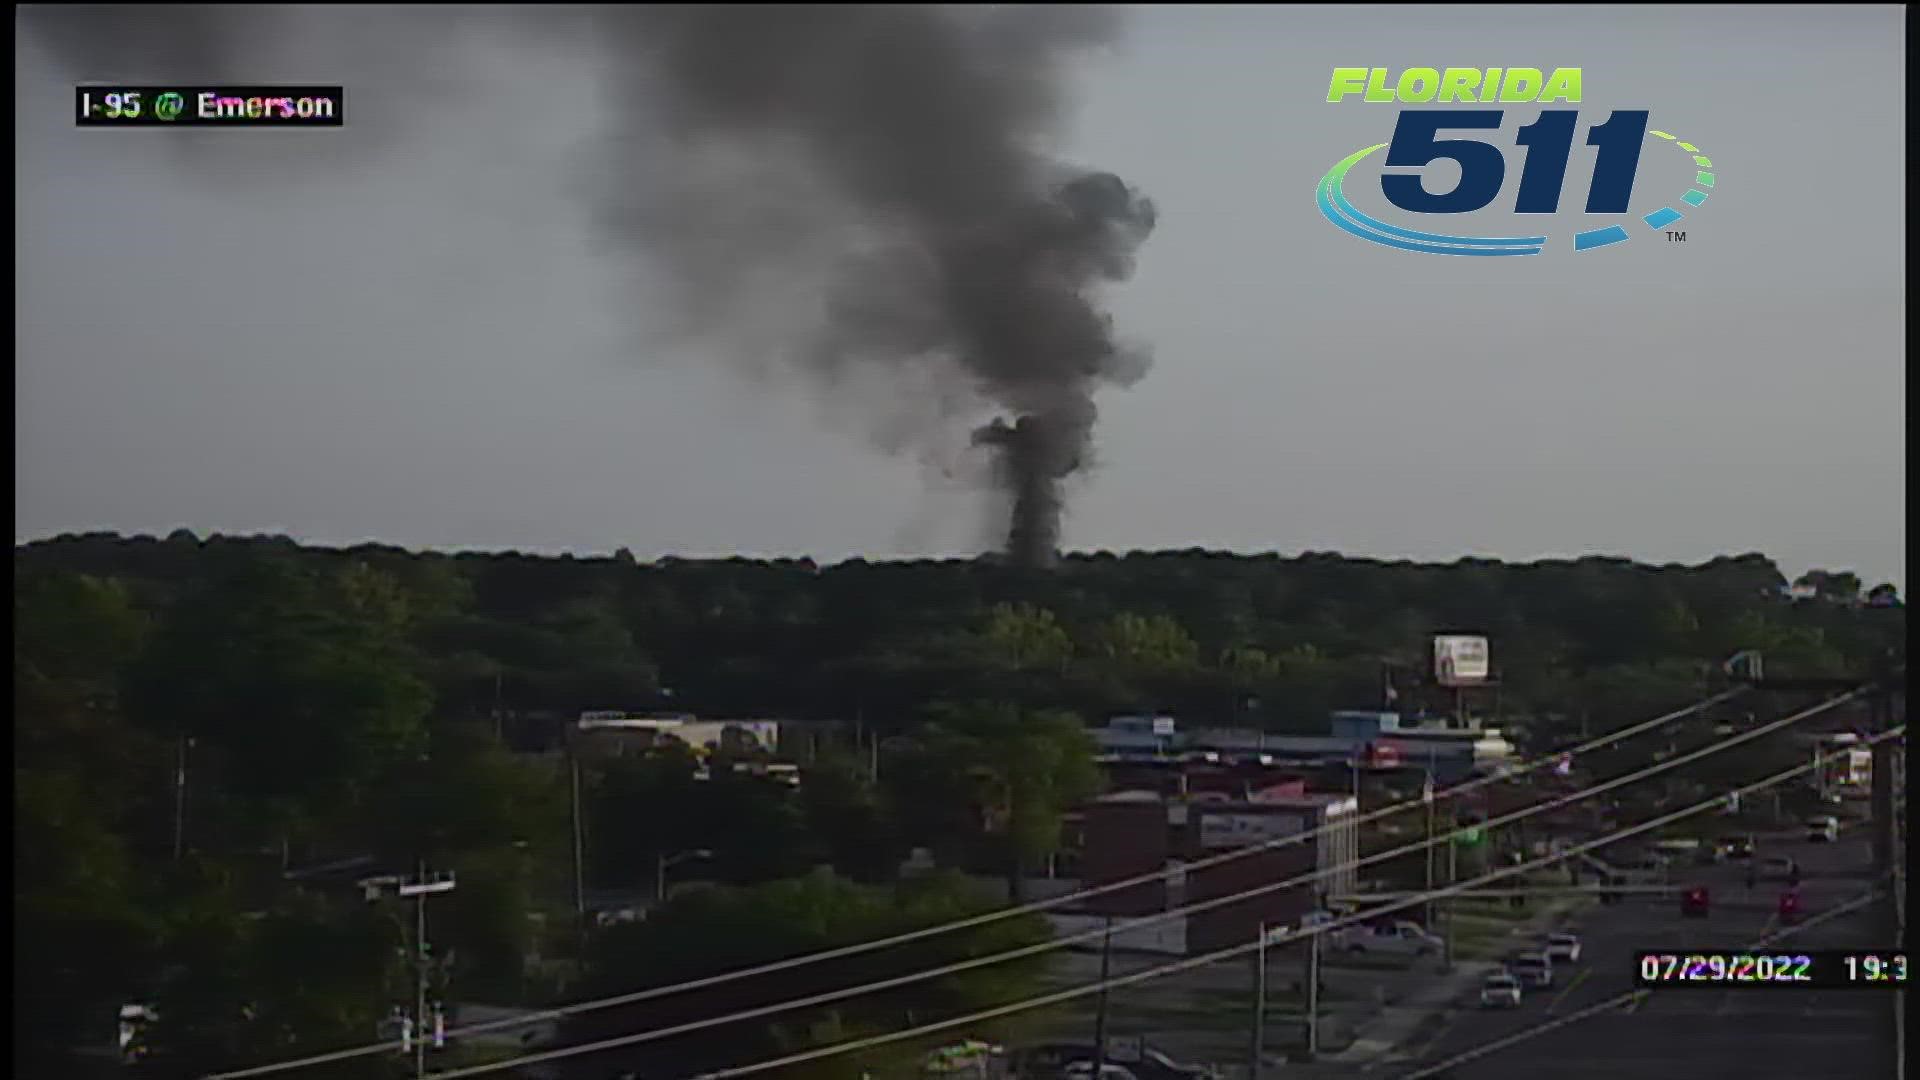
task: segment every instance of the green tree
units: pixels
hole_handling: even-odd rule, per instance
[[[1096,794],[1102,782],[1092,741],[1078,717],[1057,711],[1026,712],[1002,703],[978,702],[962,706],[942,706],[929,712],[933,719],[917,737],[932,760],[943,762],[978,815],[982,832],[1000,838],[1010,894],[1018,901],[1024,897],[1027,873],[1058,848],[1062,814]]]
[[[292,894],[273,910],[244,916],[217,882],[209,881],[174,917],[166,950],[167,961],[151,999],[160,1020],[147,1035],[154,1066],[161,1075],[186,1077],[301,1055],[315,1048],[356,1044],[369,1037],[390,1005],[409,1000],[411,983],[399,912],[382,913],[358,902],[342,908],[314,896]],[[376,1059],[323,1065],[317,1074],[336,1080],[349,1077],[389,1075],[387,1063]]]
[[[1798,586],[1810,587],[1816,590],[1818,596],[1823,599],[1836,602],[1851,603],[1860,599],[1863,583],[1858,575],[1849,571],[1836,572],[1818,569],[1813,569],[1804,574],[1793,583]]]
[[[1074,645],[1051,611],[1029,605],[999,604],[990,612],[984,634],[991,662],[1012,670],[1062,670],[1072,658]]]
[[[1160,673],[1184,670],[1197,663],[1198,647],[1182,626],[1172,618],[1164,615],[1141,616],[1132,614],[1121,614],[1108,621],[1098,632],[1095,648],[1096,654],[1132,670]]]
[[[72,1048],[100,1044],[117,1006],[139,990],[161,932],[139,888],[127,847],[97,803],[98,791],[72,772],[45,772],[15,768],[16,897],[14,907],[15,975],[24,991],[16,996],[15,1061],[22,1075],[68,1075],[73,1071]]]
[[[370,782],[392,764],[424,749],[426,717],[432,705],[429,689],[409,670],[387,607],[373,600],[383,594],[358,574],[362,587],[351,591],[287,558],[248,557],[170,611],[137,676],[135,706],[148,729],[169,735],[192,735],[227,766],[220,778],[222,788],[264,817],[319,819],[341,804],[356,805]]]
[[[822,753],[804,772],[800,795],[806,823],[825,858],[839,874],[863,883],[889,879],[903,857],[898,830],[887,812],[882,794],[871,778],[865,762],[846,752]]]
[[[747,888],[716,887],[682,893],[641,923],[612,928],[596,935],[588,993],[607,996],[733,971],[977,915],[996,905],[956,875],[939,875],[889,886],[861,886],[822,872]],[[1035,964],[1015,963],[913,984],[808,1009],[782,1012],[759,1022],[728,1025],[605,1055],[606,1067],[685,1075],[851,1037],[897,1029],[928,1018],[990,1006],[1030,993]],[[1043,919],[1029,915],[833,961],[806,965],[640,1004],[584,1014],[571,1023],[570,1041],[701,1019],[907,974],[1044,940],[1048,932]],[[845,1076],[849,1061],[834,1058],[831,1069],[807,1076]]]
[[[16,579],[14,665],[16,899],[14,929],[16,975],[33,992],[17,995],[15,1061],[25,1075],[66,1075],[78,1068],[70,1054],[76,1045],[98,1045],[119,1002],[138,989],[159,937],[137,843],[161,838],[142,824],[151,819],[163,774],[152,765],[171,756],[122,721],[117,684],[142,647],[148,626],[123,582],[58,571]]]

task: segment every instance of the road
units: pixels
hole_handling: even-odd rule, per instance
[[[1617,1077],[1698,1078],[1794,1077],[1798,1080],[1855,1080],[1892,1076],[1891,1005],[1884,992],[1747,989],[1689,989],[1657,991],[1632,1010],[1598,1014],[1447,1070],[1447,1080],[1612,1080]],[[1643,949],[1686,951],[1743,946],[1775,927],[1780,884],[1765,883],[1748,893],[1738,864],[1709,868],[1676,868],[1676,882],[1705,884],[1712,890],[1712,913],[1706,918],[1682,918],[1674,900],[1634,900],[1593,909],[1577,929],[1583,940],[1583,960],[1572,970],[1556,968],[1556,986],[1535,992],[1517,1011],[1469,1011],[1418,1057],[1430,1065],[1631,990],[1633,952]],[[1859,896],[1868,886],[1869,844],[1857,836],[1830,845],[1791,840],[1761,841],[1759,856],[1784,855],[1798,860],[1805,872],[1802,889],[1808,915]],[[1837,918],[1789,938],[1799,948],[1883,947],[1865,913]],[[1404,1065],[1373,1070],[1387,1077],[1414,1071]]]

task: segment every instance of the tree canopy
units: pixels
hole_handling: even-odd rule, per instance
[[[652,985],[940,921],[990,902],[956,878],[902,879],[901,858],[914,847],[1018,889],[1059,845],[1061,814],[1099,789],[1085,724],[1115,712],[1167,710],[1193,723],[1323,731],[1327,710],[1379,704],[1386,685],[1417,698],[1432,632],[1484,632],[1520,738],[1545,745],[1684,703],[1730,653],[1760,649],[1769,674],[1850,672],[1906,642],[1898,592],[1842,571],[1803,574],[1797,589],[1762,555],[1659,568],[1604,557],[1517,565],[1472,559],[1439,565],[1196,551],[1070,555],[1041,575],[989,561],[656,560],[421,553],[374,545],[326,550],[275,537],[197,537],[183,529],[163,539],[94,534],[15,546],[16,969],[36,987],[16,1013],[16,1061],[27,1075],[81,1075],[71,1051],[103,1043],[121,1001],[152,1002],[154,1069],[179,1075],[370,1040],[387,1009],[410,1002],[410,923],[389,904],[368,904],[352,886],[354,866],[452,869],[460,887],[431,905],[434,991],[518,1004],[548,1000],[569,973],[571,991]],[[798,793],[756,773],[754,748],[729,744],[702,762],[673,744],[617,754],[560,742],[560,721],[588,709],[659,709],[820,722],[825,735],[781,748],[804,768]],[[1014,983],[959,979],[671,1050],[678,1062],[726,1061],[996,998]],[[588,887],[652,892],[666,858],[700,851],[699,888],[676,894],[644,924],[592,930],[575,922],[572,859],[576,793]],[[813,985],[806,979],[882,973],[1045,932],[1019,920],[732,994],[723,1004]],[[377,1076],[386,1063],[358,1061],[333,1075]]]

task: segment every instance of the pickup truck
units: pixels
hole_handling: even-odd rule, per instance
[[[1336,947],[1351,954],[1365,954],[1372,953],[1413,956],[1424,956],[1438,953],[1442,947],[1442,941],[1417,924],[1405,920],[1388,924],[1355,928],[1335,932]]]

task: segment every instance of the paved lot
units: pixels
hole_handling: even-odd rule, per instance
[[[1448,1080],[1574,1080],[1631,1077],[1701,1080],[1793,1077],[1799,1080],[1856,1080],[1893,1075],[1889,1020],[1893,1003],[1876,991],[1716,990],[1658,991],[1636,1009],[1593,1016],[1448,1070]],[[1464,1011],[1451,1029],[1417,1056],[1420,1063],[1436,1063],[1630,990],[1635,949],[1728,948],[1745,944],[1774,927],[1779,884],[1763,884],[1748,894],[1739,868],[1682,869],[1679,880],[1700,880],[1714,891],[1713,913],[1706,919],[1683,919],[1674,901],[1638,901],[1594,909],[1582,925],[1583,963],[1513,1012]],[[1762,841],[1760,855],[1781,854],[1796,858],[1808,872],[1802,887],[1810,915],[1862,893],[1869,845],[1856,839],[1833,845]],[[1845,916],[1791,938],[1806,949],[1879,946],[1865,917]],[[1406,1064],[1381,1066],[1368,1072],[1388,1077],[1413,1071]]]

